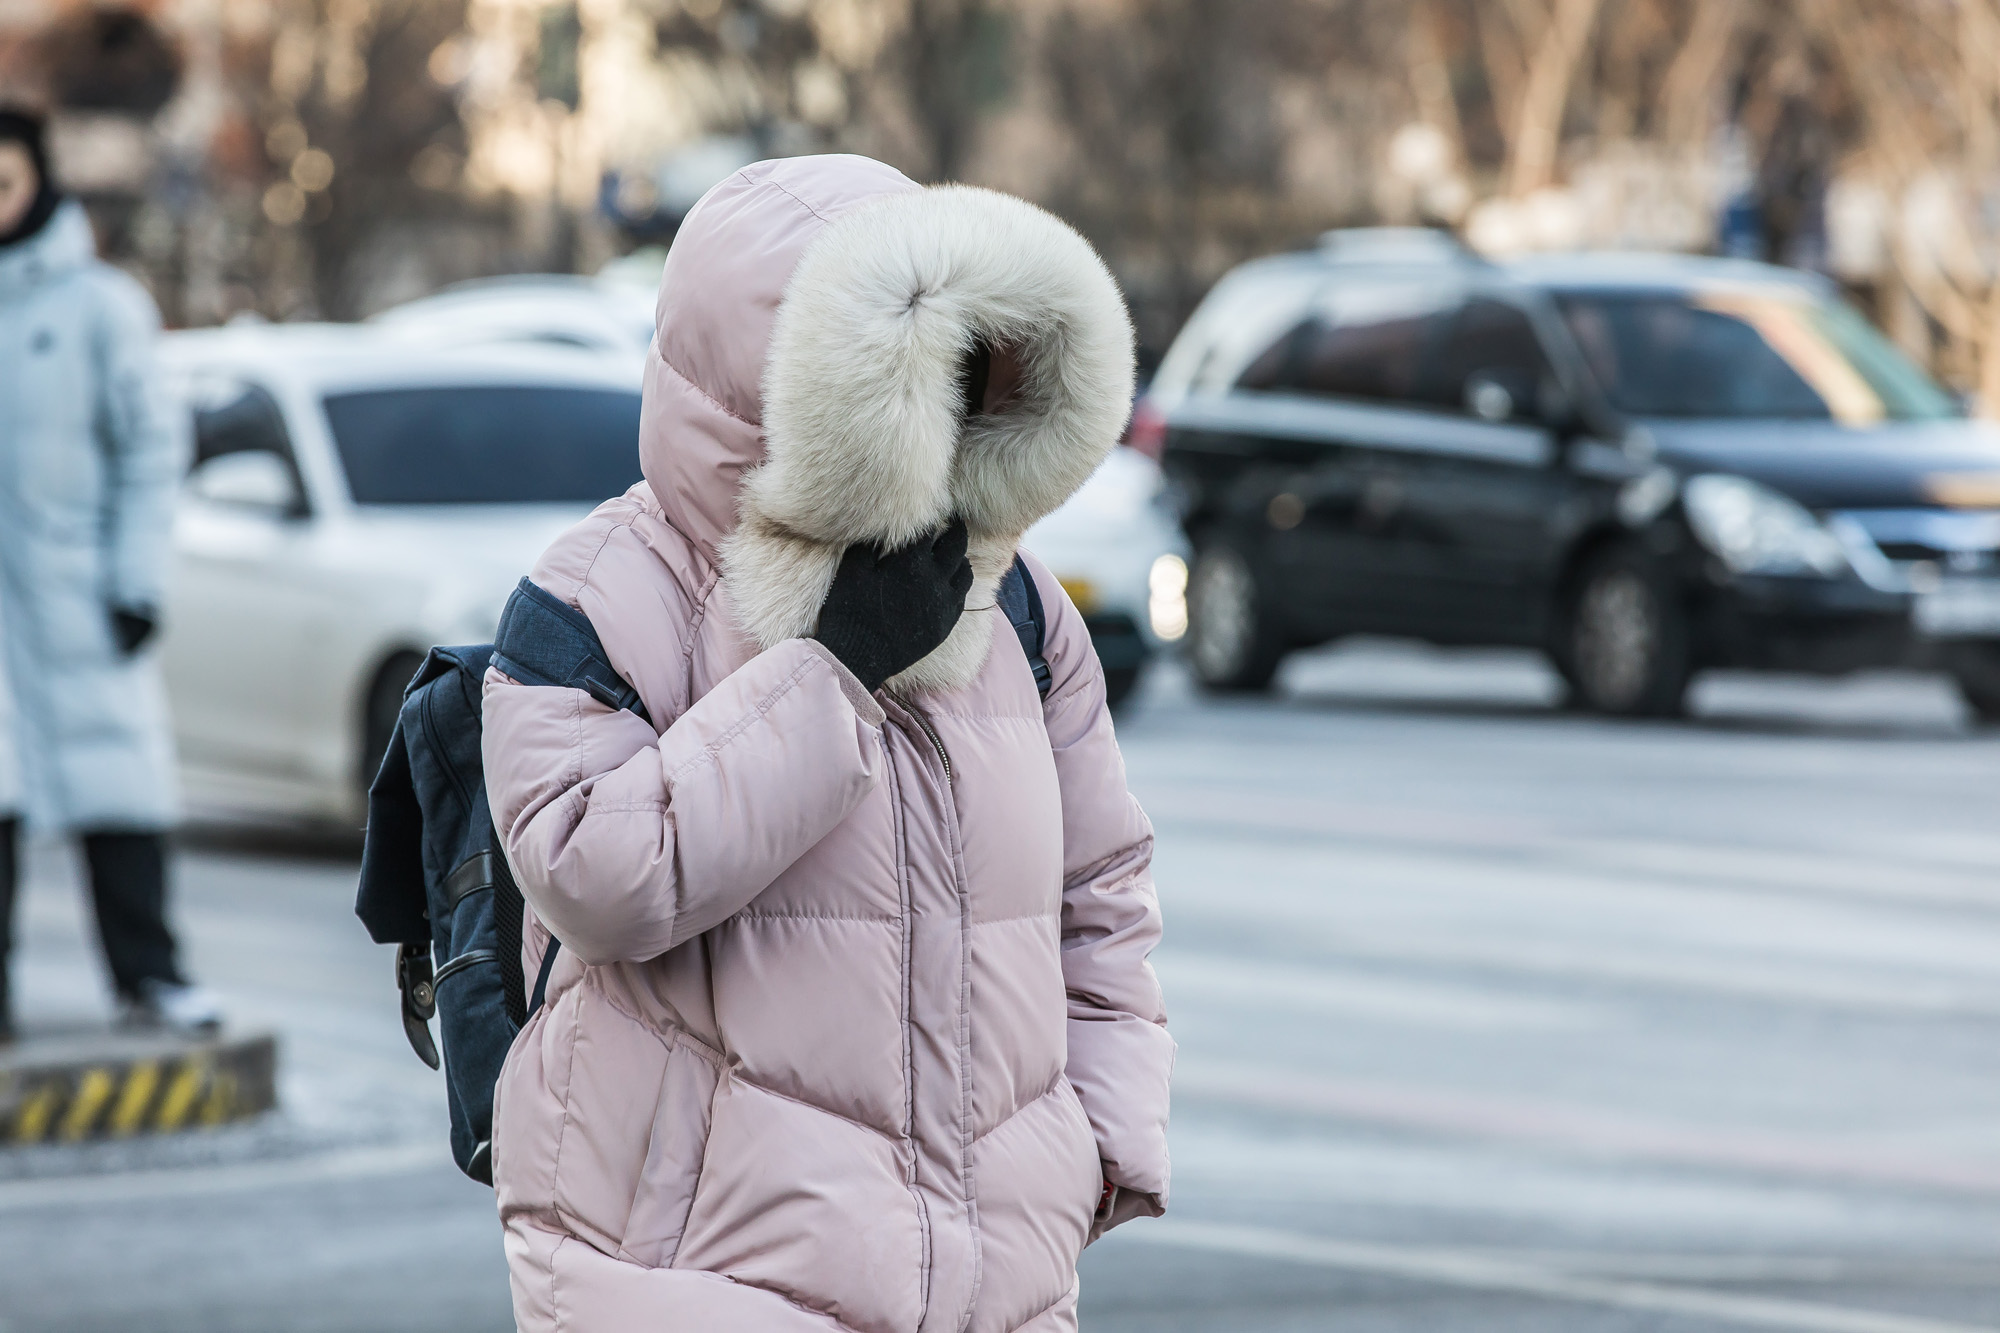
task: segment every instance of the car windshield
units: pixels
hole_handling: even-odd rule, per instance
[[[1654,292],[1597,292],[1557,294],[1557,302],[1596,379],[1614,408],[1637,417],[1827,419],[1856,426],[1887,420],[1930,420],[1956,415],[1951,400],[1849,306],[1805,293],[1735,288],[1669,294]]]
[[[354,501],[361,504],[492,504],[569,502],[594,504],[622,493],[641,477],[637,446],[641,396],[636,392],[565,386],[509,386],[404,387],[328,395],[325,408]]]

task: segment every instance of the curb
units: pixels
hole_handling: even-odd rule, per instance
[[[101,1034],[63,1041],[25,1042],[10,1048],[0,1047],[0,1146],[113,1139],[210,1127],[255,1116],[275,1106],[276,1038],[269,1032],[196,1040],[165,1034]]]

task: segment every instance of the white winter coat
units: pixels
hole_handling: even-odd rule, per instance
[[[90,225],[79,205],[65,203],[39,234],[0,250],[0,693],[0,812],[24,812],[35,826],[60,829],[158,829],[175,818],[174,764],[164,693],[150,648],[131,659],[119,653],[108,609],[113,605],[156,606],[163,600],[174,492],[185,465],[185,427],[153,365],[159,318],[150,298],[132,279],[96,258]]]

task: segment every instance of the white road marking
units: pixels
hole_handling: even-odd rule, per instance
[[[1744,1295],[1656,1283],[1581,1277],[1518,1261],[1453,1249],[1340,1241],[1276,1229],[1165,1219],[1124,1228],[1118,1234],[1125,1242],[1171,1246],[1393,1276],[1428,1283],[1654,1313],[1677,1314],[1748,1327],[1796,1330],[1800,1333],[1995,1333],[1990,1327],[1790,1299]]]
[[[1572,1275],[1611,1279],[1647,1279],[1697,1283],[1783,1282],[1787,1283],[1896,1284],[1943,1283],[1961,1286],[1993,1287],[2000,1284],[2000,1263],[1908,1257],[1868,1258],[1750,1254],[1637,1254],[1567,1250],[1509,1249],[1509,1260]]]
[[[54,1207],[92,1205],[286,1188],[302,1185],[388,1176],[446,1165],[450,1160],[440,1145],[411,1143],[346,1150],[304,1158],[230,1165],[27,1180],[0,1184],[0,1213]]]
[[[1970,913],[1948,919],[1836,908],[1750,910],[1712,900],[1674,906],[1640,885],[1604,879],[1579,892],[1556,892],[1555,879],[1489,869],[1469,871],[1412,857],[1343,859],[1334,872],[1308,858],[1263,853],[1267,868],[1251,894],[1232,879],[1235,849],[1211,841],[1177,849],[1157,862],[1169,918],[1193,938],[1213,920],[1241,934],[1249,928],[1324,958],[1485,971],[1504,976],[1709,994],[1898,1016],[1986,1018],[2000,1016],[2000,928]]]
[[[1333,1078],[1261,1066],[1185,1059],[1174,1069],[1174,1093],[1220,1103],[1302,1113],[1449,1136],[1531,1144],[1573,1155],[1654,1162],[1700,1169],[1746,1171],[1836,1183],[1871,1185],[1973,1195],[2000,1195],[2000,1162],[1980,1157],[1902,1151],[1856,1138],[1681,1124],[1571,1104],[1375,1080]]]
[[[1158,952],[1153,959],[1167,993],[1181,1004],[1191,995],[1212,1012],[1233,1004],[1267,1009],[1272,1006],[1383,1023],[1458,1031],[1574,1030],[1603,1025],[1604,1013],[1583,1003],[1525,998],[1487,989],[1415,979],[1386,977],[1338,967],[1305,967],[1262,959],[1240,959],[1178,948]]]

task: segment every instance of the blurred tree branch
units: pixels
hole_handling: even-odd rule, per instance
[[[1528,52],[1525,78],[1521,85],[1511,132],[1506,180],[1508,192],[1518,198],[1553,184],[1566,107],[1589,38],[1604,0],[1551,0],[1551,9],[1536,29],[1521,29],[1522,44]],[[1516,12],[1526,9],[1525,3],[1515,4]]]
[[[231,116],[159,111],[160,124],[209,124],[210,190],[230,190],[249,259],[205,262],[211,272],[259,274],[272,313],[357,314],[412,287],[498,268],[585,264],[609,252],[613,219],[664,181],[673,155],[720,140],[768,154],[844,148],[883,157],[923,180],[964,179],[1018,192],[1060,211],[1099,245],[1128,289],[1146,342],[1161,346],[1215,278],[1243,257],[1306,243],[1323,228],[1381,221],[1453,226],[1494,251],[1590,244],[1711,248],[1830,268],[1877,301],[1904,340],[2000,410],[2000,0],[541,0],[277,0],[265,7],[157,0],[199,25],[255,21],[226,43]],[[144,117],[146,103],[93,84],[70,99]],[[150,213],[132,228],[147,264],[168,252]],[[73,46],[101,20],[86,15],[50,32]]]

